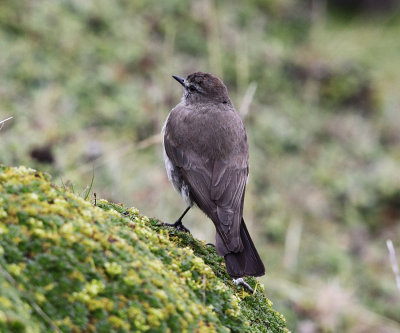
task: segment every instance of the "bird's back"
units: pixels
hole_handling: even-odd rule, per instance
[[[185,150],[189,150],[194,152],[207,159],[214,160],[228,160],[236,156],[240,155],[242,160],[247,162],[248,158],[248,149],[246,133],[243,123],[241,119],[232,106],[226,106],[222,104],[217,109],[214,105],[208,104],[192,105],[188,106],[182,101],[172,110],[168,118],[165,129],[166,132],[177,147],[185,147]]]

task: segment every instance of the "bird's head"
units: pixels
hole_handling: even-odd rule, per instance
[[[186,103],[216,103],[231,104],[226,86],[224,84],[219,78],[211,74],[202,72],[196,72],[188,75],[186,79],[174,75],[173,78],[177,80],[184,88],[183,97]]]

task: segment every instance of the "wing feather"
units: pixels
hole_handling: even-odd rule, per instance
[[[240,238],[240,224],[242,219],[244,194],[248,172],[247,158],[243,166],[243,159],[237,158],[231,159],[230,162],[240,161],[242,163],[230,163],[229,165],[223,161],[214,161],[203,158],[191,150],[185,151],[175,145],[166,132],[164,142],[166,152],[172,163],[178,168],[185,183],[189,185],[190,193],[194,201],[211,219],[214,223],[217,231],[225,246],[220,246],[219,251],[223,255],[230,252],[240,252],[243,248],[242,242]]]

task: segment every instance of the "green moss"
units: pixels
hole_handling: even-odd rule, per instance
[[[67,332],[79,331],[122,332],[129,331],[142,332],[287,332],[284,318],[272,309],[272,303],[263,295],[263,287],[251,278],[246,281],[257,289],[254,296],[233,285],[225,270],[223,262],[214,249],[188,235],[161,226],[160,222],[140,215],[137,209],[124,207],[101,200],[95,205],[66,190],[52,185],[48,176],[32,169],[0,167],[0,262],[1,266],[0,283],[0,327],[3,331],[22,332],[47,331],[51,328]]]

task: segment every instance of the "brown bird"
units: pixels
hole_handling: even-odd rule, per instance
[[[189,75],[186,79],[177,76],[173,76],[184,88],[183,97],[180,103],[173,108],[166,121],[163,130],[164,159],[168,177],[174,187],[182,196],[188,205],[184,212],[175,223],[169,225],[188,232],[182,223],[182,219],[194,203],[212,220],[216,228],[216,249],[219,255],[224,257],[229,275],[234,278],[239,278],[245,276],[260,276],[265,274],[265,269],[249,234],[243,219],[243,208],[245,191],[248,175],[248,148],[246,131],[242,121],[229,98],[227,88],[221,80],[212,74],[197,72]]]

